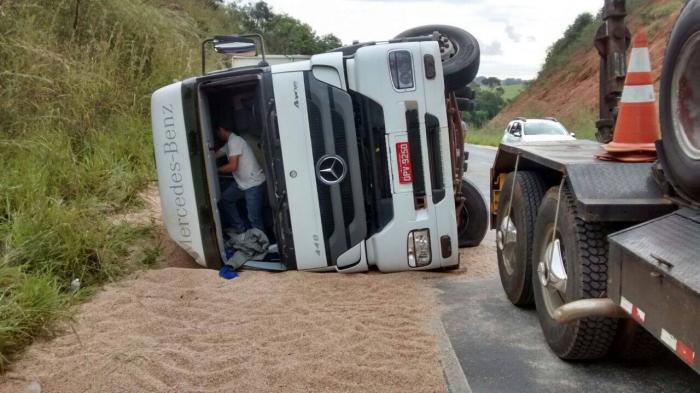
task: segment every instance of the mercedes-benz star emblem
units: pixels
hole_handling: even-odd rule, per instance
[[[321,158],[316,165],[317,176],[321,182],[327,185],[333,185],[341,182],[345,178],[347,170],[345,161],[339,155],[328,155]]]

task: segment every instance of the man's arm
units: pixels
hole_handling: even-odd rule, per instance
[[[221,173],[231,173],[235,172],[237,168],[240,155],[235,155],[233,156],[229,156],[228,159],[228,163],[218,168],[218,172]]]
[[[226,147],[225,145],[219,149],[215,151],[214,156],[217,159],[224,157],[226,154]]]

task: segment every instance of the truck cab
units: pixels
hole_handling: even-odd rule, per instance
[[[266,195],[264,203],[266,234],[276,251],[268,254],[287,269],[352,272],[367,271],[372,265],[384,272],[455,267],[459,264],[457,220],[454,196],[452,157],[440,45],[433,39],[362,45],[350,54],[340,51],[314,55],[308,60],[270,66],[265,63],[209,73],[165,86],[152,95],[152,126],[164,225],[170,237],[202,266],[216,268],[229,259],[219,207],[224,177],[218,173],[214,152],[220,145],[214,129],[225,116],[233,119],[235,133],[248,142],[265,172]]]

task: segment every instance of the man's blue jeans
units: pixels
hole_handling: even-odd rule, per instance
[[[264,232],[263,211],[262,213],[265,182],[259,185],[245,190],[241,190],[235,181],[231,181],[224,189],[218,204],[222,219],[222,224],[224,228],[230,228],[239,233],[243,232],[247,229],[245,221],[241,216],[237,207],[238,200],[245,199],[247,213],[247,217],[252,227]]]

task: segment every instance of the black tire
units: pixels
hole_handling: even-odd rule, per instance
[[[632,318],[619,321],[617,335],[613,343],[610,353],[616,358],[627,361],[638,362],[646,362],[657,359],[661,356],[668,355],[668,351],[658,340],[635,321]]]
[[[690,94],[691,86],[697,86],[700,81],[700,69],[696,66],[700,60],[700,1],[690,1],[685,6],[676,23],[667,46],[661,78],[660,111],[660,118],[663,142],[663,148],[661,156],[665,174],[680,194],[700,204],[700,133],[700,118],[690,116],[689,112],[700,106],[700,95]],[[674,110],[673,101],[677,97],[679,102],[678,113]],[[678,85],[674,86],[674,77],[679,79]],[[685,131],[678,127],[682,125]]]
[[[463,178],[461,188],[461,192],[464,199],[464,204],[462,209],[456,213],[461,216],[460,224],[458,228],[458,243],[460,248],[471,247],[475,247],[479,245],[487,233],[489,219],[488,212],[485,200],[475,185],[469,181]]]
[[[510,173],[506,178],[504,188],[499,197],[499,206],[497,214],[497,254],[499,274],[504,291],[509,299],[514,305],[522,307],[534,305],[534,301],[532,289],[532,265],[533,243],[535,224],[540,204],[547,189],[544,181],[541,176],[534,172],[521,171],[516,174]],[[512,207],[510,213],[511,221],[516,228],[515,245],[514,249],[505,249],[505,234],[502,230],[502,224],[507,224],[508,206],[512,194],[513,194]],[[515,185],[513,191],[513,182],[515,174]]]
[[[463,98],[471,100],[474,100],[475,96],[475,92],[468,86],[464,86],[464,87],[458,89],[454,91],[455,96],[458,98]]]
[[[448,58],[442,61],[445,84],[446,91],[450,92],[461,88],[467,85],[474,80],[478,72],[480,63],[480,50],[478,42],[474,36],[467,32],[457,27],[445,25],[428,25],[410,29],[399,34],[396,38],[401,38],[423,36],[430,35],[436,31],[449,40],[456,47],[455,52]],[[441,42],[441,51],[446,48]]]
[[[586,222],[577,217],[574,200],[565,185],[561,195],[558,222],[554,223],[557,207],[558,187],[551,188],[545,195],[539,210],[535,229],[532,279],[536,308],[545,339],[552,350],[559,357],[566,360],[589,360],[601,358],[607,354],[615,337],[617,328],[617,320],[610,318],[587,318],[564,324],[559,323],[551,317],[551,313],[558,305],[545,299],[558,298],[540,283],[537,265],[545,258],[545,251],[552,238],[552,228],[556,228],[557,238],[561,244],[565,269],[568,277],[563,297],[558,297],[561,304],[581,299],[606,297],[607,291],[607,257],[608,253],[607,230],[602,224]]]
[[[469,112],[473,111],[476,107],[475,102],[469,99],[461,98],[456,98],[457,106],[459,111],[462,112]]]

